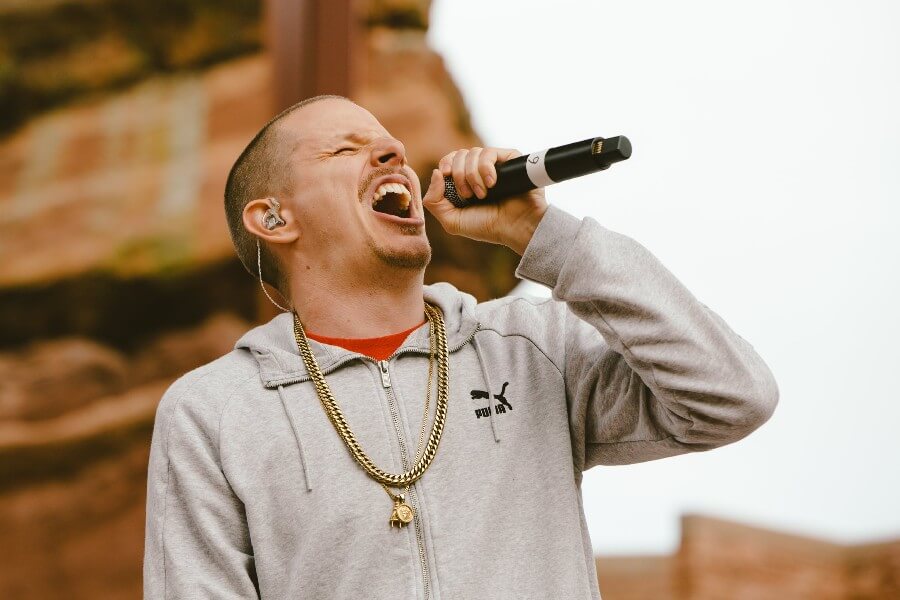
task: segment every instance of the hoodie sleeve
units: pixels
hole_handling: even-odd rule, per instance
[[[629,464],[718,447],[742,439],[769,419],[778,401],[779,392],[772,373],[753,347],[735,332],[720,317],[700,301],[642,245],[628,237],[605,228],[592,218],[580,220],[551,204],[519,262],[516,275],[551,287],[553,298],[565,302],[565,308],[554,313],[563,323],[564,339],[557,346],[564,349],[563,370],[576,465],[583,471],[597,465]]]
[[[208,391],[201,392],[201,385],[189,384],[190,373],[177,381],[167,390],[157,408],[149,458],[143,576],[144,598],[148,600],[203,599],[240,599],[259,598],[251,543],[242,503],[233,492],[220,466],[218,448],[219,405]]]

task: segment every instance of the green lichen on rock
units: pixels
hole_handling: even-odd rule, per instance
[[[110,273],[119,277],[130,277],[152,273],[157,277],[164,277],[177,274],[193,265],[194,261],[192,241],[186,233],[160,233],[130,240],[122,244],[101,264],[97,266],[97,270]]]
[[[111,91],[156,74],[202,68],[227,59],[260,50],[262,4],[260,0],[104,0],[84,1],[62,0],[57,2],[23,3],[0,9],[0,104],[5,108],[0,114],[0,134],[11,132],[35,114],[91,93]]]
[[[429,25],[428,16],[431,2],[427,0],[370,0],[367,7],[365,23],[370,27],[380,26],[392,29],[414,29],[423,31],[427,30]]]

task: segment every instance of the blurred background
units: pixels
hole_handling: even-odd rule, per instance
[[[582,490],[604,599],[787,599],[900,598],[900,394],[892,384],[898,371],[900,327],[900,169],[900,6],[888,1],[631,2],[419,0],[0,0],[0,598],[140,598],[147,464],[155,406],[174,378],[229,351],[242,332],[276,313],[234,255],[221,206],[227,170],[261,125],[280,109],[315,93],[344,93],[367,108],[406,145],[415,171],[426,175],[446,151],[474,145],[513,147],[525,152],[596,136],[628,135],[634,145],[633,158],[597,175],[551,187],[549,202],[640,241],[760,353],[777,377],[782,399],[771,421],[745,440],[722,449],[623,467],[598,467],[586,473]],[[505,249],[449,237],[429,219],[434,258],[425,278],[448,281],[483,300],[510,294],[547,295],[546,289],[514,279],[517,256]]]

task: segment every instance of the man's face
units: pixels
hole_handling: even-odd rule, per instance
[[[300,221],[301,245],[306,254],[328,269],[348,269],[358,273],[386,265],[400,269],[424,269],[431,257],[431,249],[425,233],[420,184],[415,173],[407,164],[404,145],[390,135],[374,116],[354,103],[339,99],[324,99],[303,107],[283,119],[280,125],[290,148],[294,144],[290,162],[293,168],[294,193],[290,201]],[[304,269],[303,264],[293,268]]]

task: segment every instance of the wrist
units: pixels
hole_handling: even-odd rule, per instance
[[[535,208],[515,221],[512,225],[510,233],[504,244],[522,257],[539,224],[547,210],[547,205],[543,205]]]

